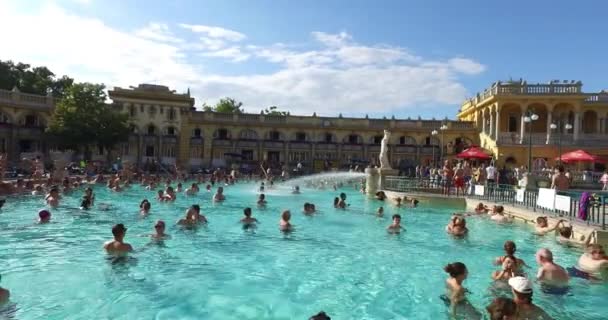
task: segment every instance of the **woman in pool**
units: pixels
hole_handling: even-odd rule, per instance
[[[218,188],[215,195],[214,196],[214,201],[219,202],[224,201],[225,199],[225,197],[223,193],[223,187],[218,187]]]
[[[266,199],[265,201],[265,196],[264,194],[260,194],[258,199],[257,204],[260,207],[265,207],[267,203]]]
[[[151,207],[151,203],[146,199],[144,199],[140,204],[140,214],[145,215],[149,214]]]
[[[281,215],[281,219],[279,225],[279,229],[283,232],[291,232],[294,230],[294,226],[290,223],[291,214],[289,210],[284,210]]]
[[[503,264],[505,259],[510,258],[514,260],[516,262],[515,265],[514,271],[519,272],[521,272],[521,270],[525,265],[525,267],[529,267],[523,260],[518,258],[513,255],[516,251],[516,246],[514,242],[512,241],[506,241],[503,246],[506,255],[496,258],[494,262],[495,265],[501,265]]]
[[[574,239],[573,225],[565,226],[562,222],[557,229],[558,233],[556,239],[560,244],[571,247],[578,247],[585,248],[589,246],[591,240],[595,233],[595,230],[592,230],[590,234],[586,236],[587,237],[583,236],[579,239]]]
[[[510,216],[506,216],[504,213],[504,207],[500,205],[498,206],[494,206],[490,217],[493,221],[495,221],[499,223],[509,223],[513,221],[513,220]]]
[[[516,267],[516,261],[511,257],[506,257],[503,261],[502,266],[502,270],[494,271],[492,275],[492,279],[498,281],[507,281],[511,278],[517,276],[517,273],[515,269]]]
[[[386,199],[386,195],[383,191],[380,191],[376,192],[375,196],[377,200],[384,201]]]
[[[593,244],[588,246],[585,253],[580,257],[578,261],[578,265],[575,271],[578,271],[576,275],[584,278],[591,279],[608,279],[608,257],[605,252],[604,248],[598,244]]]
[[[454,215],[453,215],[450,221],[446,227],[446,232],[455,236],[462,237],[460,236],[465,236],[468,232],[468,230],[466,226],[466,222],[465,218],[460,215],[456,214]]]
[[[463,284],[468,275],[468,271],[464,263],[458,262],[453,262],[444,267],[444,271],[451,276],[446,281],[446,303],[449,303],[450,311],[452,315],[464,313],[467,314],[479,314],[466,299],[465,295],[467,291],[464,287]],[[469,318],[480,318],[479,316],[475,317],[468,317]]]
[[[248,207],[243,210],[244,218],[241,219],[240,222],[242,225],[244,230],[245,229],[255,228],[258,222],[258,220],[252,217],[252,209]]]

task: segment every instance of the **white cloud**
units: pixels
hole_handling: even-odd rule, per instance
[[[179,24],[180,27],[191,30],[193,32],[206,34],[208,37],[213,38],[224,39],[228,41],[238,42],[245,39],[247,37],[243,34],[232,30],[219,27],[202,25]]]
[[[183,40],[176,37],[169,31],[169,27],[163,23],[149,23],[148,25],[135,31],[134,34],[142,38],[161,42],[180,43],[184,42]]]
[[[478,74],[486,70],[484,65],[464,57],[455,57],[439,60],[413,55],[408,49],[387,45],[368,45],[355,42],[352,36],[344,32],[334,34],[315,32],[311,34],[313,42],[306,47],[279,43],[267,46],[246,43],[244,34],[223,28],[198,25],[179,25],[193,32],[175,37],[169,24],[150,23],[134,31],[123,31],[97,19],[75,15],[54,4],[47,4],[25,14],[1,0],[0,29],[13,31],[4,34],[0,50],[2,58],[47,66],[58,74],[67,74],[81,81],[103,82],[109,86],[127,86],[147,82],[163,84],[182,92],[189,86],[199,106],[205,101],[212,103],[222,97],[229,96],[244,102],[246,110],[257,113],[262,108],[272,105],[278,105],[294,114],[311,114],[315,112],[320,115],[406,114],[416,115],[421,106],[436,105],[454,105],[453,110],[447,110],[445,114],[453,114],[467,93],[458,77]],[[218,59],[241,63],[251,63],[246,70],[255,70],[260,59],[275,66],[274,71],[251,71],[229,75],[205,71]],[[45,34],[63,35],[60,37],[40,37],[40,25],[45,25]]]

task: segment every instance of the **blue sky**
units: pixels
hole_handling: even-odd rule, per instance
[[[165,84],[179,91],[190,89],[197,99],[197,107],[206,101],[211,104],[226,95],[243,101],[247,111],[256,112],[269,105],[277,105],[296,114],[317,114],[379,117],[384,116],[453,118],[462,100],[498,80],[525,78],[530,82],[544,82],[554,79],[583,81],[585,91],[590,92],[608,88],[607,4],[602,1],[580,1],[573,3],[554,1],[347,1],[282,1],[278,0],[234,1],[121,1],[111,0],[13,1],[0,0],[0,28],[10,31],[0,45],[0,58],[45,65],[59,73],[66,73],[82,81],[102,82],[109,86],[127,86],[145,82]]]

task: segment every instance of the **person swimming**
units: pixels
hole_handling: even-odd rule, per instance
[[[402,205],[402,199],[400,197],[396,197],[398,198],[395,198],[396,203],[396,207],[401,207]]]
[[[382,206],[378,208],[376,215],[378,217],[383,217],[384,215],[384,209]]]
[[[167,186],[163,196],[164,201],[175,201],[177,197],[175,192],[173,188],[171,186]]]
[[[516,251],[516,246],[514,242],[509,240],[504,243],[503,248],[506,254],[506,255],[496,258],[494,262],[495,265],[502,265],[502,264],[507,257],[513,258],[516,262],[516,266],[515,271],[520,272],[523,267],[529,267],[523,260],[516,257],[514,255]]]
[[[281,217],[279,224],[279,228],[282,232],[286,232],[285,233],[294,231],[294,227],[290,222],[291,214],[289,210],[286,210],[282,212]]]
[[[387,227],[387,231],[390,233],[397,234],[401,232],[401,230],[405,231],[405,229],[401,226],[400,221],[401,223],[401,216],[398,214],[394,214],[392,217],[392,223]]]
[[[127,228],[121,223],[113,226],[112,228],[112,232],[114,239],[107,242],[103,246],[107,253],[112,254],[117,254],[121,255],[133,251],[132,245],[124,242],[124,238],[126,234]]]
[[[334,208],[338,208],[339,202],[340,202],[340,198],[339,197],[335,197],[333,203]]]
[[[85,197],[83,197],[83,198],[80,205],[80,209],[83,210],[89,210],[91,206],[91,204],[89,198]]]
[[[349,205],[345,202],[347,197],[345,193],[341,193],[339,199],[339,203],[338,201],[337,207],[341,209],[344,209]]]
[[[190,227],[196,226],[199,224],[205,224],[208,222],[205,216],[200,214],[200,207],[197,205],[192,205],[191,207],[186,210],[185,218],[181,219],[176,223],[179,225]]]
[[[578,239],[574,238],[574,234],[573,225],[565,226],[563,222],[557,228],[558,233],[556,238],[557,242],[563,245],[571,247],[577,247],[584,248],[588,247],[590,243],[592,238],[595,234],[595,230],[592,230],[588,236],[582,236]]]
[[[189,188],[185,191],[186,195],[194,195],[198,193],[199,191],[199,189],[197,183],[192,183],[191,187]]]
[[[241,219],[240,222],[242,225],[244,230],[245,229],[255,228],[258,222],[258,220],[252,217],[252,209],[248,207],[243,210],[244,218]]]
[[[446,232],[455,236],[459,236],[460,237],[465,235],[468,233],[468,229],[466,226],[466,221],[464,217],[460,215],[456,214],[454,214],[446,227]]]
[[[223,193],[223,187],[218,187],[218,188],[214,196],[214,201],[219,202],[224,201],[225,199],[225,197]]]
[[[553,261],[553,254],[550,250],[545,248],[542,248],[537,251],[535,256],[537,264],[540,266],[537,273],[536,280],[542,284],[547,286],[554,287],[568,287],[569,277],[568,272],[562,267]]]
[[[38,224],[44,224],[49,223],[51,219],[51,215],[50,211],[46,210],[47,209],[43,209],[38,212]]]
[[[303,209],[303,213],[306,215],[311,215],[315,213],[315,211],[314,204],[313,204],[306,202],[304,205]]]
[[[209,184],[206,185],[206,190],[207,192],[211,192],[212,190],[212,186]]]
[[[322,311],[318,313],[309,318],[309,320],[331,320],[331,318],[323,311]]]
[[[177,188],[176,192],[179,193],[179,192],[183,192],[183,186],[181,182],[177,184]]]
[[[151,209],[151,204],[147,199],[143,199],[139,206],[140,208],[140,214],[145,215],[149,214]]]
[[[162,202],[165,201],[164,195],[164,191],[162,190],[158,190],[157,193],[157,200]]]
[[[300,194],[300,190],[299,186],[296,185],[293,190],[292,193],[293,194]]]
[[[258,198],[257,205],[260,207],[265,207],[267,203],[266,199],[265,201],[265,196],[262,192],[262,194],[260,194]]]
[[[155,233],[151,234],[150,237],[155,240],[164,240],[169,239],[172,237],[171,236],[165,233],[166,225],[164,221],[162,220],[157,220],[154,226],[155,230]]]
[[[88,199],[90,204],[90,206],[94,206],[95,196],[91,187],[87,187],[85,190],[85,194],[84,197]]]
[[[261,184],[259,188],[259,192],[264,192],[265,190],[265,183],[263,182],[261,182]]]
[[[385,195],[384,191],[378,191],[377,193],[376,191],[375,197],[377,200],[384,201],[386,198],[386,193]]]

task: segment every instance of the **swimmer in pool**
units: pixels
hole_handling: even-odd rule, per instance
[[[282,212],[280,221],[279,225],[279,229],[283,232],[290,232],[294,230],[294,226],[290,223],[291,214],[289,210],[286,210]]]
[[[402,199],[400,197],[396,197],[398,198],[395,198],[396,203],[396,207],[401,207],[402,205]]]
[[[262,181],[259,189],[259,192],[264,192],[265,190],[265,183],[263,182]]]
[[[382,206],[378,208],[376,215],[378,217],[383,217],[384,213],[384,209]]]
[[[91,206],[91,204],[89,198],[85,197],[83,197],[83,198],[80,205],[80,209],[83,210],[89,210]]]
[[[182,183],[178,183],[177,185],[177,189],[176,192],[183,192],[183,187]]]
[[[212,188],[210,184],[207,184],[206,186],[206,190],[207,192],[211,192],[212,191],[211,188]]]
[[[484,204],[480,202],[476,207],[474,211],[475,211],[476,214],[484,214],[488,213],[489,209]]]
[[[348,205],[345,201],[347,197],[345,193],[341,193],[340,196],[340,198],[338,204],[338,208],[345,209]]]
[[[468,271],[465,264],[458,262],[453,262],[444,267],[444,271],[451,276],[446,281],[446,295],[450,305],[450,312],[453,316],[457,313],[457,309],[465,307],[473,309],[468,302],[465,295],[467,291],[463,284],[468,275]]]
[[[214,201],[219,202],[224,201],[225,199],[225,197],[223,193],[223,187],[218,187],[218,188],[214,196]]]
[[[117,224],[112,227],[112,232],[114,239],[109,241],[104,244],[104,248],[108,254],[124,254],[128,252],[134,251],[131,245],[123,241],[126,234],[127,228],[122,224]]]
[[[163,196],[164,201],[175,201],[176,199],[176,194],[173,188],[169,186],[167,186],[165,192]]]
[[[146,199],[144,199],[140,204],[140,214],[145,215],[149,214],[151,209],[151,203]]]
[[[185,191],[186,195],[194,195],[198,193],[199,191],[198,185],[195,183],[193,183],[190,188]]]
[[[416,208],[418,206],[419,200],[418,200],[414,198],[410,199],[410,205],[409,203],[410,208]]]
[[[506,254],[507,255],[496,258],[494,262],[495,265],[502,265],[502,264],[507,257],[513,258],[516,262],[516,266],[515,271],[520,272],[523,267],[529,267],[523,260],[518,258],[513,255],[516,251],[516,246],[514,242],[512,241],[506,241],[503,246],[503,247]]]
[[[511,217],[504,214],[504,207],[500,205],[498,206],[494,206],[490,218],[494,221],[498,222],[499,223],[509,223],[513,221]]]
[[[58,207],[59,205],[59,200],[61,199],[58,188],[55,186],[53,187],[52,187],[49,193],[45,198],[47,204],[52,207]]]
[[[491,304],[486,307],[490,320],[517,320],[517,306],[513,300],[509,298],[503,297],[498,297],[493,300]]]
[[[331,318],[324,312],[322,311],[318,313],[309,318],[309,320],[331,320]]]
[[[547,319],[553,319],[542,309],[532,303],[532,294],[533,296],[532,282],[525,277],[517,276],[509,279],[508,283],[512,290],[513,299],[517,307],[517,319],[533,319],[538,320]]]
[[[158,190],[157,195],[157,200],[163,202],[161,201],[165,201],[164,194],[163,190]]]
[[[299,186],[296,185],[293,190],[292,193],[293,194],[300,194],[300,190]]]
[[[95,198],[92,188],[88,187],[85,189],[85,193],[84,197],[88,199],[90,203],[90,206],[94,206],[94,202]]]
[[[265,207],[267,203],[266,199],[265,201],[265,196],[264,194],[260,194],[258,199],[257,204],[260,207]]]
[[[199,224],[205,224],[208,222],[205,216],[201,214],[200,213],[200,206],[196,205],[192,205],[189,209],[187,209],[185,218],[181,219],[177,222],[178,225],[187,226],[195,226]]]
[[[314,204],[312,204],[307,202],[304,204],[303,213],[306,215],[313,215],[315,212]]]
[[[340,198],[339,197],[335,197],[333,203],[334,208],[338,208],[338,205],[340,201]]]
[[[36,185],[33,190],[32,193],[33,196],[39,196],[44,194],[44,191],[42,186],[40,185]]]
[[[401,223],[401,216],[398,214],[394,214],[392,217],[392,224],[387,227],[387,231],[390,233],[396,234],[401,232],[401,230],[405,231],[405,229],[401,226],[400,221]]]
[[[510,279],[511,278],[516,276],[516,272],[515,268],[516,262],[512,257],[507,257],[503,260],[502,269],[503,270],[495,271],[494,271],[492,275],[492,279],[496,281],[506,281]]]
[[[162,240],[169,239],[172,237],[171,236],[165,233],[166,223],[162,220],[157,220],[154,227],[155,229],[155,233],[151,234],[150,237],[155,240]]]
[[[460,215],[456,214],[454,214],[446,227],[446,232],[455,236],[463,236],[467,234],[468,233],[468,229],[466,226],[466,221],[464,217]]]
[[[569,276],[567,272],[564,268],[557,264],[553,260],[553,255],[550,250],[545,248],[540,248],[536,253],[536,260],[540,267],[538,270],[536,280],[543,284],[548,285],[554,287],[567,287],[569,280]]]
[[[243,226],[244,229],[254,228],[258,222],[258,220],[252,217],[252,209],[248,207],[243,210],[243,213],[245,217],[240,220],[240,222]]]
[[[557,229],[558,233],[556,239],[560,244],[571,247],[577,247],[586,248],[590,243],[592,238],[595,234],[595,230],[592,230],[590,234],[586,236],[583,236],[579,239],[574,238],[573,225],[566,226],[562,223]]]
[[[548,219],[546,216],[540,216],[542,217],[537,217],[536,221],[535,230],[535,234],[538,235],[544,235],[550,232],[555,230],[561,226],[565,220],[561,219],[556,223],[553,227],[549,226]]]
[[[38,212],[38,224],[44,224],[49,223],[51,219],[51,215],[50,211],[43,209]]]
[[[578,263],[577,269],[589,275],[590,277],[602,279],[608,279],[608,257],[605,252],[604,248],[598,244],[593,244],[588,246],[586,252],[579,258]]]

